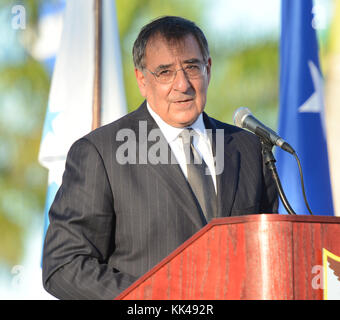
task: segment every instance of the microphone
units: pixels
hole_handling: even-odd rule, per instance
[[[235,112],[233,117],[234,123],[238,127],[247,129],[266,141],[270,142],[272,144],[277,146],[290,153],[294,155],[296,151],[283,139],[275,132],[271,129],[267,127],[254,117],[249,109],[245,107],[239,107]]]

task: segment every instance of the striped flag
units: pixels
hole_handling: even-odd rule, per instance
[[[303,171],[307,198],[312,211],[317,215],[334,215],[329,169],[324,110],[324,83],[320,67],[318,55],[318,47],[313,14],[313,0],[282,0],[282,15],[280,59],[280,91],[279,134],[292,145],[300,159]],[[303,199],[299,173],[294,157],[281,150],[277,150],[276,156],[278,172],[286,195],[292,207],[297,214],[309,214]],[[286,213],[281,203],[278,212]]]
[[[46,116],[43,131],[39,155],[39,162],[49,170],[48,177],[48,186],[45,209],[44,237],[49,223],[48,216],[49,209],[61,182],[68,150],[74,141],[91,131],[92,127],[92,111],[95,75],[95,2],[100,0],[68,0],[65,8],[62,33],[53,73]],[[115,2],[111,0],[102,0],[102,15],[101,19],[102,41],[100,61],[101,65],[101,93],[101,125],[114,121],[126,113],[126,104],[122,72],[120,48],[115,6]]]

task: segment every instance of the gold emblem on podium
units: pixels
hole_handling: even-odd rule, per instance
[[[340,257],[323,248],[323,259],[324,293],[324,300],[340,300]]]

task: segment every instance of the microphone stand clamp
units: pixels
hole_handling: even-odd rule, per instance
[[[269,139],[261,138],[260,139],[262,147],[262,153],[264,162],[269,170],[270,170],[274,179],[279,195],[280,198],[285,208],[290,215],[297,215],[291,207],[287,199],[281,184],[278,173],[277,172],[276,166],[275,164],[276,160],[273,154],[272,149],[274,145]]]

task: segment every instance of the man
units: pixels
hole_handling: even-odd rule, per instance
[[[50,224],[45,240],[43,260],[43,282],[47,291],[59,298],[68,299],[112,299],[194,234],[213,218],[246,214],[277,212],[277,198],[274,184],[262,161],[260,142],[256,136],[243,130],[208,117],[203,111],[205,106],[212,65],[207,42],[202,32],[194,23],[180,17],[162,17],[145,26],[141,31],[134,45],[133,52],[136,78],[141,93],[146,100],[137,110],[110,124],[96,130],[74,143],[68,154],[63,181],[50,211]],[[205,174],[197,174],[203,167]],[[195,164],[190,163],[193,158]]]

